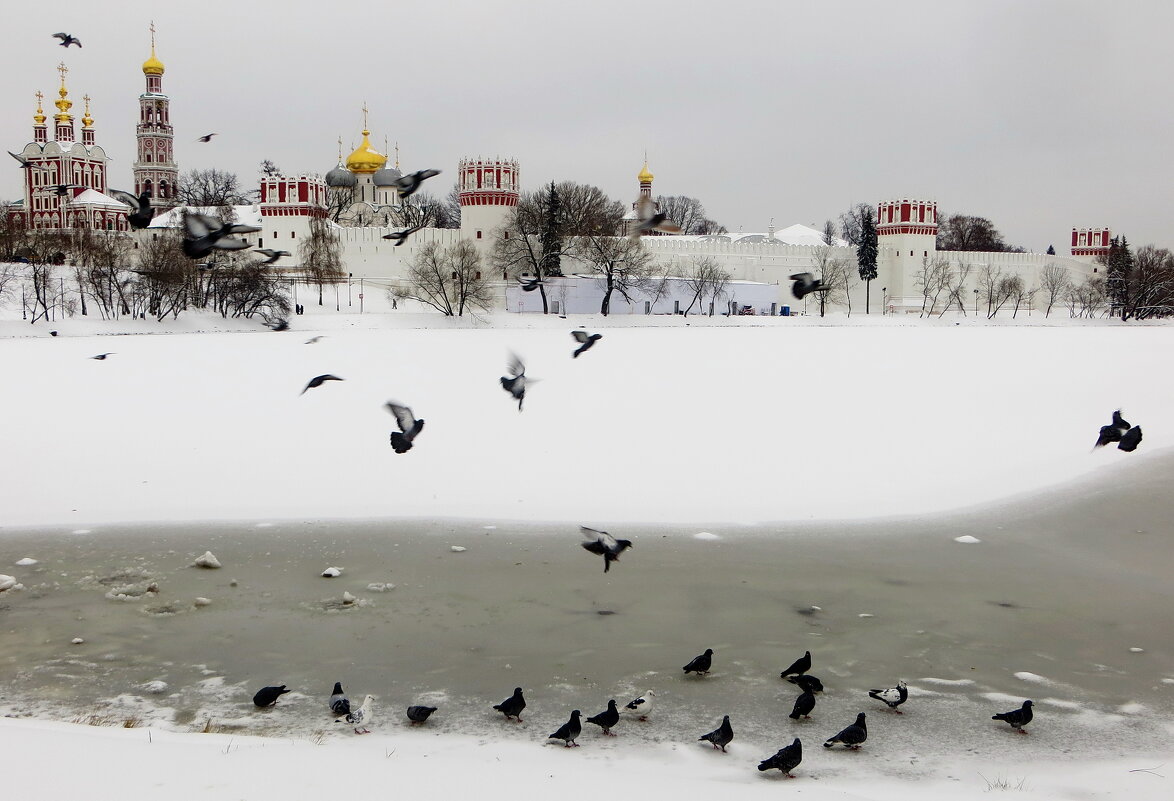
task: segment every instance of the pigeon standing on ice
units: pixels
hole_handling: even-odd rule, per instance
[[[1102,447],[1113,442],[1120,442],[1125,434],[1130,430],[1131,424],[1124,420],[1119,410],[1115,410],[1112,415],[1112,423],[1101,427],[1099,433],[1098,439],[1093,448]]]
[[[219,135],[216,133],[210,133],[197,138],[197,142],[207,143],[211,141],[212,137]]]
[[[358,709],[354,709],[346,715],[345,720],[354,727],[355,734],[368,734],[370,732],[367,726],[373,719],[373,706],[374,696],[367,694],[362,704]]]
[[[512,354],[508,366],[510,376],[502,376],[500,380],[503,389],[511,394],[518,402],[518,410],[522,410],[526,387],[525,367],[517,355]]]
[[[594,554],[603,555],[605,562],[605,573],[609,572],[611,563],[617,561],[622,552],[634,544],[629,540],[623,539],[617,539],[605,531],[599,531],[580,525],[580,531],[586,540],[580,544],[584,549]]]
[[[565,747],[577,747],[578,745],[575,741],[581,733],[580,710],[572,710],[570,717],[567,723],[563,724],[559,729],[548,737],[549,740],[563,740]]]
[[[1006,722],[1020,734],[1024,734],[1028,733],[1022,728],[1033,720],[1033,715],[1032,708],[1034,703],[1030,700],[1025,700],[1019,709],[1014,710],[1004,713],[997,714],[992,716],[992,720],[1001,720]]]
[[[255,252],[267,257],[262,263],[264,265],[269,265],[273,264],[279,259],[284,256],[291,256],[290,252],[282,250],[275,250],[267,248],[262,249],[257,249]]]
[[[279,686],[267,686],[260,689],[253,697],[253,702],[257,707],[262,708],[275,705],[281,695],[290,692],[284,684]]]
[[[76,45],[80,49],[82,45],[79,39],[67,33],[59,32],[51,35],[52,37],[60,39],[59,45],[66,48],[72,45]]]
[[[395,416],[400,431],[390,433],[390,443],[396,453],[404,453],[412,448],[414,440],[424,426],[425,420],[415,418],[410,408],[388,401],[385,406]]]
[[[707,648],[704,653],[696,657],[681,669],[686,673],[694,672],[700,675],[707,674],[711,669],[713,650]]]
[[[639,239],[641,235],[655,231],[666,233],[682,233],[682,228],[667,218],[667,213],[657,211],[655,201],[650,197],[643,195],[637,199],[635,211],[637,218],[628,239],[635,240]]]
[[[713,731],[699,737],[699,741],[705,740],[710,742],[715,749],[720,748],[724,753],[726,750],[725,746],[731,742],[734,736],[729,716],[725,715],[721,725]]]
[[[809,674],[794,675],[787,676],[787,680],[805,690],[809,690],[812,692],[824,692],[824,686],[819,678]]]
[[[248,243],[243,240],[233,238],[231,234],[251,233],[261,231],[259,227],[241,224],[222,224],[217,218],[186,211],[183,216],[184,238],[181,245],[183,253],[191,259],[204,259],[214,250],[239,250],[249,248]]]
[[[853,750],[859,749],[861,745],[867,738],[867,731],[865,721],[865,713],[859,713],[854,724],[850,725],[823,743],[825,748],[830,748],[838,742]]]
[[[405,175],[398,179],[394,184],[396,188],[398,198],[401,200],[408,197],[417,191],[424,180],[440,174],[440,170],[431,169],[427,169]]]
[[[806,690],[795,699],[793,709],[789,716],[792,720],[797,720],[801,717],[808,719],[816,704],[816,699],[814,693],[810,690]]]
[[[824,286],[822,280],[814,278],[812,274],[807,272],[793,274],[789,277],[793,280],[792,288],[792,292],[795,298],[801,300],[807,295],[814,292],[827,291],[831,288]]]
[[[413,725],[424,723],[432,713],[436,711],[438,707],[432,707],[420,705],[414,705],[407,708],[406,715]]]
[[[594,716],[587,718],[587,722],[593,724],[600,726],[604,735],[612,735],[611,729],[619,722],[620,716],[615,700],[610,699],[606,710]]]
[[[802,762],[802,747],[800,739],[796,738],[792,744],[784,747],[775,754],[760,763],[758,767],[759,772],[771,769],[779,769],[787,778],[795,778],[790,772]]]
[[[316,388],[328,381],[341,381],[346,380],[331,374],[323,374],[312,378],[298,396],[305,394],[309,389]]]
[[[810,651],[805,651],[804,655],[792,663],[788,668],[781,672],[780,677],[785,678],[792,675],[801,675],[806,673],[811,667],[811,656]]]
[[[646,721],[648,718],[648,714],[653,705],[654,691],[649,690],[644,694],[639,696],[624,706],[625,711],[631,712],[636,714],[639,721]]]
[[[383,236],[383,239],[395,241],[395,246],[398,247],[402,245],[410,235],[422,229],[425,226],[421,225],[413,226],[401,231],[393,232]]]
[[[336,682],[329,700],[329,707],[334,715],[339,716],[345,715],[350,713],[351,709],[350,701],[344,692],[342,687],[341,682]]]
[[[908,695],[907,686],[904,681],[899,681],[895,688],[883,689],[873,689],[868,692],[869,696],[884,703],[898,714],[903,714],[898,707],[906,702]]]
[[[111,193],[114,197],[134,209],[127,217],[128,222],[133,229],[139,230],[147,228],[154,216],[155,211],[151,204],[151,192],[145,191],[137,196],[121,190],[112,190]]]
[[[517,687],[514,691],[513,695],[497,705],[492,706],[494,710],[502,712],[508,720],[511,716],[521,723],[520,715],[526,706],[526,702],[523,696],[523,691],[521,687]]]
[[[598,340],[602,339],[602,334],[589,334],[585,331],[581,330],[571,331],[572,336],[580,345],[572,354],[574,359],[592,347]]]

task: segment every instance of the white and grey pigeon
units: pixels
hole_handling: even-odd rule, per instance
[[[262,263],[265,265],[269,265],[274,263],[280,258],[284,256],[291,256],[290,252],[282,250],[266,249],[257,249],[255,252],[266,257],[265,261]]]
[[[502,376],[500,380],[503,389],[511,394],[518,402],[518,408],[521,412],[526,390],[527,380],[525,373],[525,366],[516,354],[511,354],[508,364],[509,376]]]
[[[405,175],[398,179],[394,184],[399,199],[403,199],[408,197],[416,192],[424,180],[440,174],[440,170],[431,169],[427,169]]]
[[[413,447],[413,442],[424,426],[425,420],[415,418],[410,408],[393,402],[388,402],[384,405],[395,416],[400,431],[390,433],[390,442],[396,453],[404,453]]]
[[[584,526],[580,526],[580,531],[585,540],[580,544],[584,549],[594,554],[603,556],[605,564],[604,573],[609,572],[611,563],[619,560],[620,554],[634,544],[629,540],[618,539],[604,531],[600,531]]]
[[[356,734],[366,734],[371,733],[367,727],[373,720],[373,706],[374,696],[367,694],[364,698],[362,705],[357,709],[353,709],[346,715],[345,719],[347,723],[352,725]]]
[[[350,701],[343,690],[341,682],[336,682],[329,700],[329,707],[335,716],[340,716],[349,714],[351,710]]]
[[[653,705],[653,701],[656,693],[652,690],[648,690],[642,695],[635,698],[624,706],[624,711],[638,715],[637,719],[641,721],[646,721]]]
[[[902,712],[898,707],[906,702],[908,695],[907,686],[904,681],[898,681],[897,685],[893,688],[885,689],[871,689],[868,693],[869,696],[884,703],[898,714],[902,714]]]
[[[866,717],[865,713],[859,713],[855,722],[827,740],[824,744],[824,748],[830,748],[838,743],[857,751],[867,738]]]
[[[629,235],[630,240],[638,240],[643,234],[655,231],[660,231],[664,233],[681,233],[683,229],[678,225],[667,218],[667,213],[656,211],[656,205],[652,198],[641,195],[636,202],[636,221]]]
[[[393,232],[383,236],[382,238],[388,240],[394,240],[396,248],[403,245],[407,238],[412,234],[422,229],[424,226],[421,224],[413,226],[401,231]]]
[[[603,338],[601,334],[590,334],[586,331],[582,330],[576,330],[571,332],[572,337],[581,345],[572,354],[574,359],[589,349],[599,340]]]
[[[793,282],[792,287],[792,292],[795,298],[801,300],[806,296],[814,292],[827,291],[831,288],[824,286],[822,280],[815,278],[810,272],[803,272],[790,275]]]
[[[144,191],[137,197],[131,193],[120,190],[111,190],[112,196],[131,207],[132,211],[127,218],[128,222],[133,229],[139,230],[147,228],[154,216],[155,211],[151,204],[151,195],[150,191]]]
[[[1007,723],[1020,734],[1027,734],[1023,727],[1032,721],[1033,717],[1033,702],[1030,700],[1025,700],[1019,709],[1014,710],[1004,713],[1000,713],[992,716],[992,720],[1001,720]]]
[[[183,215],[184,238],[181,246],[184,254],[191,259],[204,259],[214,250],[239,250],[249,248],[248,243],[243,240],[232,238],[231,234],[250,233],[261,231],[259,227],[240,224],[222,224],[218,219],[186,210]]]
[[[72,45],[76,45],[80,49],[82,45],[79,39],[67,33],[61,32],[52,34],[52,37],[59,39],[60,46],[67,48]]]

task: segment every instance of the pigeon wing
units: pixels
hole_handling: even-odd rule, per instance
[[[110,190],[108,193],[120,201],[130,206],[135,209],[141,209],[140,199],[132,194],[121,190]]]
[[[407,433],[412,429],[416,422],[416,420],[410,408],[392,402],[388,402],[384,405],[393,415],[396,419],[398,425],[402,432]]]
[[[580,526],[580,531],[586,542],[597,542],[605,549],[610,552],[615,552],[618,547],[615,537],[604,531],[600,531],[584,526]]]
[[[525,366],[519,357],[515,354],[511,353],[508,363],[508,369],[512,376],[517,377],[524,375],[525,371]]]
[[[581,344],[587,343],[590,339],[590,335],[585,331],[577,330],[571,332],[572,337]]]

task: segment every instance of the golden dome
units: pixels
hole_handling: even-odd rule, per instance
[[[387,161],[387,156],[375,151],[371,146],[368,138],[370,131],[365,128],[362,132],[363,137],[362,143],[346,158],[345,167],[353,173],[366,174],[372,174],[386,165]]]
[[[641,184],[647,183],[652,184],[654,177],[648,167],[646,160],[643,167],[638,175],[638,179]]]
[[[84,115],[82,119],[83,126],[87,128],[92,127],[94,121],[90,113],[90,98],[88,94],[83,97],[85,104]]]
[[[164,64],[158,59],[153,49],[150,58],[143,63],[142,70],[145,75],[163,75],[165,70]]]
[[[36,112],[34,116],[34,121],[36,125],[43,125],[46,121],[47,118],[43,111],[42,104],[43,94],[39,91],[35,94],[38,99]]]

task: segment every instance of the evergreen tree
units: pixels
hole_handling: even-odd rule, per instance
[[[1046,250],[1047,255],[1055,255],[1056,251],[1053,245],[1049,245],[1047,252]]]
[[[539,277],[562,276],[561,265],[561,254],[563,249],[562,232],[562,212],[561,201],[555,184],[552,180],[544,204],[540,242],[542,254],[541,259],[541,271]]]
[[[872,214],[861,218],[860,240],[857,247],[858,263],[858,269],[860,277],[866,284],[866,314],[870,313],[870,284],[878,275],[877,265],[878,249],[878,243],[876,226]]]
[[[1110,317],[1118,313],[1124,322],[1129,317],[1129,282],[1133,259],[1125,236],[1111,238],[1109,251],[1105,259],[1106,273],[1106,292],[1110,307]]]

